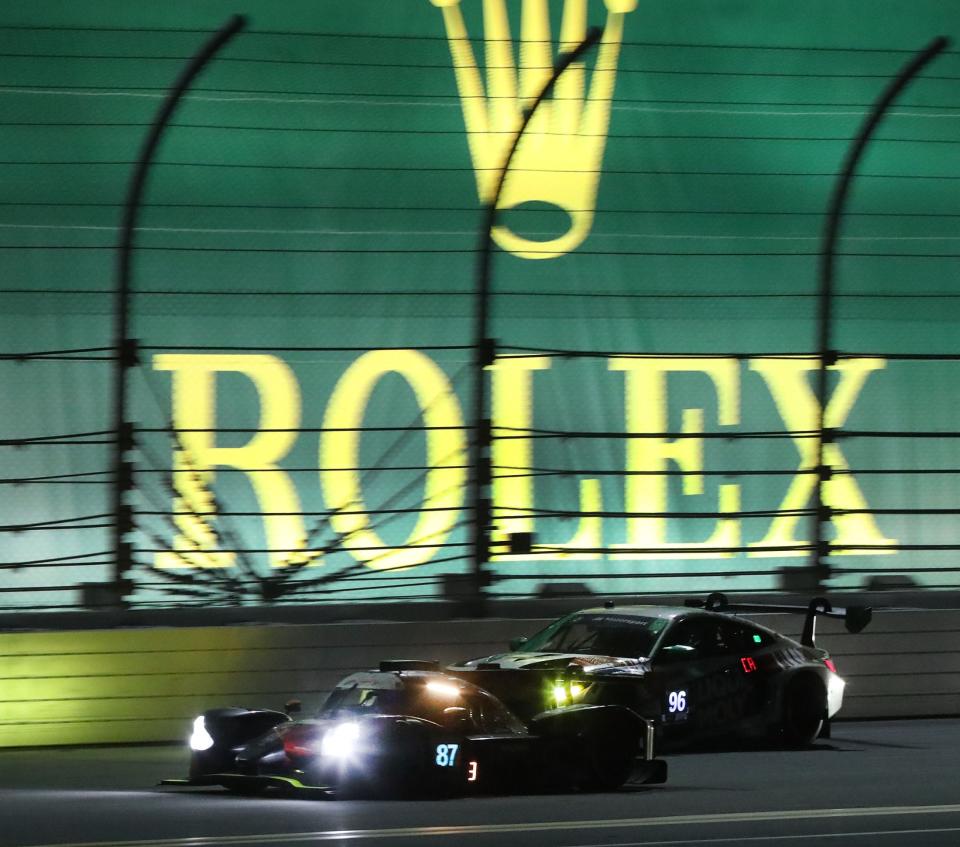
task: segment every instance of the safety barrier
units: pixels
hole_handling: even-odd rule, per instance
[[[307,712],[319,705],[341,676],[359,668],[373,666],[384,657],[415,657],[450,661],[497,651],[514,635],[531,633],[545,622],[541,619],[432,622],[363,622],[305,625],[271,625],[8,633],[0,634],[0,747],[166,741],[183,738],[192,715],[217,705],[280,706],[289,698],[300,697]],[[860,635],[847,634],[837,621],[820,622],[818,643],[830,650],[848,684],[843,717],[862,718],[960,714],[960,610],[876,612],[872,625]],[[791,634],[798,634],[801,619],[780,615],[756,615],[757,620]]]

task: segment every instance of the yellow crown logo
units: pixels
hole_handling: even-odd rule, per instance
[[[571,225],[563,235],[548,241],[529,240],[500,225],[494,228],[493,237],[501,247],[517,256],[534,259],[551,258],[570,252],[585,240],[591,227],[608,126],[625,15],[635,9],[637,0],[605,0],[608,14],[586,102],[584,63],[574,63],[562,74],[554,88],[552,100],[543,101],[534,114],[516,152],[497,207],[506,210],[525,202],[538,201],[564,209],[570,216]],[[483,10],[486,47],[487,95],[473,52],[458,0],[431,0],[442,12],[462,105],[480,202],[491,202],[501,167],[522,120],[524,108],[529,106],[549,79],[554,67],[547,0],[524,0],[521,22],[522,41],[519,74],[516,69],[505,0],[484,0]],[[560,51],[570,51],[585,39],[587,26],[587,0],[566,0],[561,23]]]

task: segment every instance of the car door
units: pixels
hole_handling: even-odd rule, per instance
[[[674,621],[662,638],[652,662],[661,701],[660,717],[665,737],[695,737],[725,734],[739,730],[750,710],[757,707],[753,669],[742,661],[743,634],[737,622],[713,615],[693,614]]]
[[[475,689],[462,700],[464,709],[469,715],[469,729],[464,728],[462,767],[465,771],[466,787],[481,790],[488,790],[494,787],[512,790],[539,783],[543,776],[538,770],[543,766],[538,757],[539,739],[530,735],[524,724],[498,700],[486,691]],[[438,756],[443,757],[438,747]]]
[[[769,632],[746,621],[730,618],[724,622],[727,642],[736,661],[733,665],[733,672],[739,676],[741,699],[739,704],[741,724],[753,724],[752,728],[762,732],[766,730],[769,719],[768,711],[772,696],[776,669],[771,660],[771,651],[775,645],[775,640]]]

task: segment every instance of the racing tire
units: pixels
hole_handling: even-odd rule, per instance
[[[813,677],[801,676],[794,679],[787,687],[784,693],[780,731],[780,739],[784,745],[793,748],[810,747],[819,735],[823,726],[826,712],[826,692],[821,682]]]
[[[622,787],[632,774],[635,762],[640,750],[640,738],[622,738],[619,743],[610,739],[588,739],[587,748],[587,763],[586,770],[579,784],[580,790],[588,792],[605,792],[614,791]]]

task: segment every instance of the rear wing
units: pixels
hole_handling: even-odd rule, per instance
[[[713,592],[704,599],[686,599],[685,606],[699,608],[715,612],[778,612],[806,614],[801,641],[804,646],[815,647],[815,623],[818,616],[843,619],[848,632],[859,633],[869,624],[872,618],[872,608],[860,605],[853,605],[845,607],[834,607],[826,598],[820,597],[813,598],[807,606],[775,604],[741,603],[730,603],[722,592]]]

